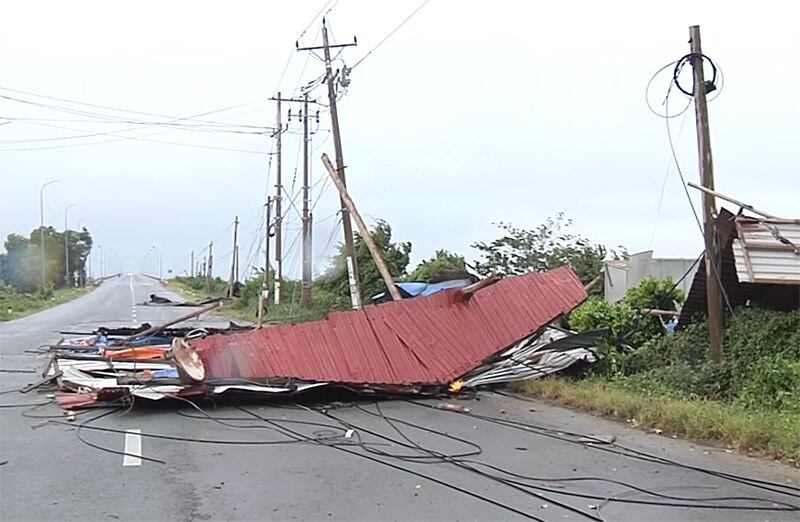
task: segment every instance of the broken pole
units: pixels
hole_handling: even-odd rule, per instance
[[[747,204],[728,196],[696,184],[692,182],[686,183],[689,187],[697,189],[705,193],[732,203],[742,208],[766,218],[771,219],[781,219],[776,216],[762,211],[755,208],[751,205]]]
[[[705,269],[710,351],[712,362],[719,363],[722,357],[722,299],[720,286],[721,282],[718,258],[718,249],[715,230],[714,231],[716,209],[714,196],[704,191],[702,197],[705,250]],[[690,39],[691,61],[693,72],[693,91],[695,107],[700,176],[703,187],[714,191],[713,162],[711,147],[706,94],[706,84],[704,76],[702,46],[699,26],[690,26]]]
[[[323,153],[322,160],[334,184],[339,191],[342,202],[346,205],[347,209],[352,216],[376,265],[393,300],[400,301],[402,297],[397,289],[377,246],[374,242],[366,225],[347,191],[346,187],[328,158],[327,154]]]
[[[215,302],[200,309],[171,320],[165,323],[151,327],[141,332],[125,337],[122,341],[123,346],[127,343],[136,338],[150,335],[176,324],[201,315],[205,313],[213,310],[224,303],[220,300]]]

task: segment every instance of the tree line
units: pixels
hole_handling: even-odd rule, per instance
[[[84,285],[87,279],[87,260],[92,248],[92,236],[85,227],[80,230],[57,231],[53,226],[36,227],[29,236],[13,233],[7,236],[4,243],[5,252],[0,253],[0,282],[20,292],[31,292],[38,289],[50,289]],[[44,260],[45,276],[42,282],[42,240],[44,240]],[[67,267],[65,246],[69,253],[69,263]]]

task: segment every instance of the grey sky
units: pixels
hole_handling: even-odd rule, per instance
[[[352,194],[365,216],[387,219],[397,239],[412,241],[414,263],[444,247],[473,257],[469,243],[495,237],[495,220],[532,227],[562,209],[575,221],[575,229],[596,241],[637,251],[654,247],[657,256],[694,256],[703,245],[674,168],[668,174],[661,209],[656,210],[670,155],[663,121],[647,111],[644,88],[653,71],[687,53],[688,25],[701,24],[704,51],[724,69],[725,88],[709,109],[718,189],[781,216],[800,215],[797,169],[800,159],[800,104],[797,100],[797,9],[792,2],[672,2],[661,6],[647,2],[490,2],[433,0],[352,73],[352,83],[340,106],[345,160]],[[268,98],[280,88],[286,96],[323,73],[322,62],[293,51],[297,38],[325,2],[6,2],[0,38],[0,86],[84,102],[182,117],[255,102],[205,117],[211,120],[272,126],[276,111]],[[8,149],[74,145],[113,140],[112,136],[32,142],[17,141],[116,131],[130,126],[50,121],[79,131],[48,128],[16,121],[0,126],[0,233],[27,233],[38,224],[39,185],[55,177],[62,181],[46,189],[47,222],[63,228],[63,207],[76,202],[69,215],[72,228],[81,220],[99,243],[127,260],[125,270],[140,270],[142,258],[153,245],[163,250],[165,269],[187,270],[190,250],[199,251],[213,238],[218,275],[226,273],[234,213],[242,219],[242,266],[259,232],[271,141],[265,136],[174,131],[151,127],[121,134],[196,145],[251,150],[259,154],[204,149],[126,139],[108,143],[22,151]],[[383,2],[340,0],[327,18],[337,43],[358,37],[359,46],[342,52],[345,63],[353,65],[419,4],[420,0]],[[332,152],[327,113],[322,115],[322,128],[312,141],[315,212],[315,253],[321,270],[326,262],[338,203],[333,188],[325,181],[319,154]],[[697,180],[693,112],[689,110],[676,147],[686,178]],[[75,119],[79,117],[0,99],[0,124],[5,117]],[[290,191],[300,142],[298,135],[285,136],[284,177]],[[299,232],[299,216],[290,210],[287,237],[290,246]],[[301,39],[305,46],[318,41],[319,19]],[[663,95],[669,78],[662,76],[654,83],[653,100]],[[66,104],[0,90],[3,95],[62,106]],[[285,262],[297,273],[299,240]],[[683,117],[671,124],[678,137]],[[288,56],[291,64],[278,86]]]

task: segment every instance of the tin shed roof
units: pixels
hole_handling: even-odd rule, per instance
[[[270,327],[232,335],[215,335],[190,342],[204,362],[207,379],[230,379],[296,378],[308,381],[383,384],[445,384],[473,369],[490,356],[536,331],[556,318],[572,309],[586,298],[586,292],[576,274],[567,266],[552,271],[505,278],[476,292],[466,302],[455,299],[461,290],[451,289],[428,296],[368,306],[361,310],[331,313],[323,320],[301,324]]]
[[[737,217],[736,222],[738,239],[733,240],[733,253],[735,258],[737,275],[740,282],[755,283],[800,284],[800,220],[760,219]]]

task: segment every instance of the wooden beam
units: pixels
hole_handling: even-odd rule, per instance
[[[352,216],[379,271],[393,300],[398,301],[402,299],[400,294],[395,285],[390,273],[381,256],[380,252],[374,242],[363,220],[338,173],[331,163],[327,155],[328,154],[322,153],[322,161],[340,194],[341,199],[349,212]]]

